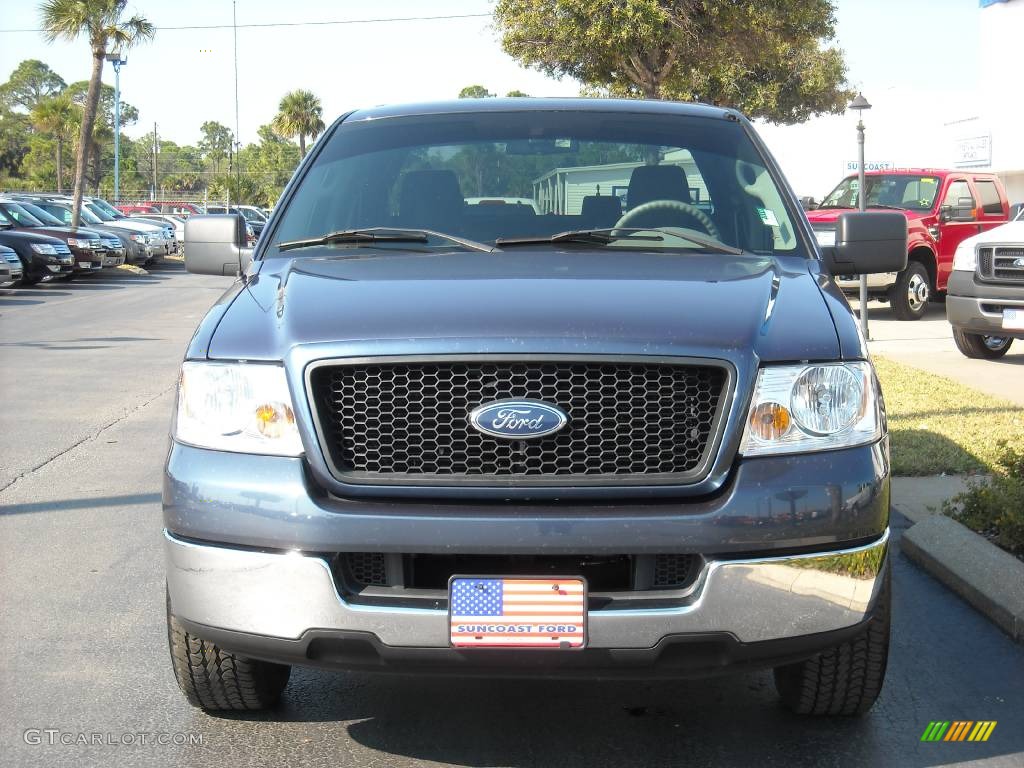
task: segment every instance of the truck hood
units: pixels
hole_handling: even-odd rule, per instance
[[[224,313],[206,351],[209,358],[283,360],[294,346],[323,344],[325,356],[342,354],[511,353],[547,352],[701,356],[769,360],[835,360],[841,355],[836,328],[817,283],[803,259],[697,254],[664,254],[616,250],[522,249],[490,253],[460,251],[436,253],[349,251],[344,256],[275,258],[255,264],[257,272]]]
[[[158,225],[140,222],[128,219],[117,219],[112,221],[99,224],[89,225],[93,227],[107,226],[105,227],[115,227],[134,232],[145,234],[156,234],[162,231],[163,228]]]
[[[1024,219],[1010,222],[966,239],[962,243],[967,243],[971,247],[978,245],[984,245],[989,243],[1008,244],[1014,245],[1019,244],[1024,245]]]
[[[846,208],[829,208],[827,209],[819,209],[806,211],[807,218],[813,226],[815,224],[826,223],[831,224],[835,222],[842,213],[854,212],[858,209]],[[929,211],[915,211],[904,209],[871,208],[870,211],[896,211],[904,214],[909,221],[913,221],[932,216]]]

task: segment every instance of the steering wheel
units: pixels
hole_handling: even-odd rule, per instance
[[[649,212],[664,210],[675,210],[689,215],[698,221],[704,229],[706,233],[717,240],[721,239],[720,233],[713,221],[700,209],[691,204],[680,201],[667,199],[649,201],[640,205],[624,214],[616,224],[614,228],[625,228],[642,215]]]

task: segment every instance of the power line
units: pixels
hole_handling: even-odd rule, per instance
[[[237,29],[254,28],[265,28],[342,25],[403,22],[418,21],[452,20],[490,17],[491,13],[476,13],[474,14],[459,14],[428,16],[420,16],[320,21],[290,22],[249,23],[237,25]],[[209,25],[161,26],[156,27],[156,31],[210,30],[227,29],[234,29],[235,25],[227,24]],[[0,29],[0,33],[41,33],[46,30],[22,28],[24,29]]]

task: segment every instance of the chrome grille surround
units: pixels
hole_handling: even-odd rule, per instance
[[[305,382],[317,435],[331,474],[342,483],[378,485],[466,485],[506,487],[604,485],[681,485],[697,483],[707,475],[718,449],[731,401],[734,373],[725,361],[698,358],[495,355],[367,358],[316,361],[306,368]],[[506,398],[534,399],[559,406],[569,414],[569,425],[559,433],[531,440],[506,440],[489,437],[469,427],[468,413],[481,404]]]
[[[994,282],[1008,282],[1017,283],[1024,282],[1024,264],[1020,265],[1016,262],[1024,262],[1024,245],[987,245],[979,247],[977,265],[978,275],[982,280]]]

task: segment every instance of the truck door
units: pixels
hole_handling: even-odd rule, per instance
[[[952,263],[957,246],[965,239],[976,234],[981,230],[978,220],[978,204],[967,178],[953,178],[949,182],[939,208],[940,224],[940,237],[938,243],[937,290],[945,290],[952,270]]]
[[[973,182],[980,203],[979,220],[981,231],[987,231],[1007,222],[1009,218],[1009,207],[1004,194],[1002,194],[998,183],[995,179],[986,177],[974,177]]]

